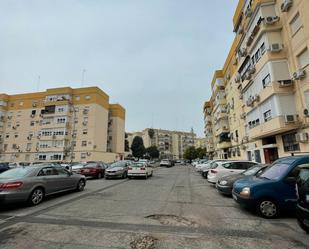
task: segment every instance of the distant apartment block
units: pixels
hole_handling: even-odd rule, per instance
[[[92,87],[73,89],[69,87],[64,88],[48,89],[44,92],[12,95],[0,94],[0,162],[28,162],[87,161],[100,160],[109,162],[123,158],[124,154],[125,118],[125,109],[118,104],[109,104],[109,96],[100,89],[96,87]]]
[[[223,68],[215,72],[211,84],[212,96],[204,105],[204,121],[208,155],[214,158],[247,159],[264,163],[270,163],[281,157],[304,152],[309,152],[309,19],[309,0],[281,0],[277,1],[271,0],[240,0],[233,18],[235,38],[225,62]]]
[[[195,145],[194,143],[195,148],[206,148],[206,139],[204,138],[196,138],[195,141]]]
[[[139,136],[143,138],[144,144],[146,148],[152,146],[156,146],[160,152],[160,156],[163,158],[176,159],[182,159],[185,151],[187,148],[195,145],[196,135],[193,131],[191,132],[172,131],[159,129],[152,129],[148,128],[140,132],[128,133],[128,139],[130,147],[135,136]],[[153,131],[153,137],[150,136],[151,132],[149,131]]]

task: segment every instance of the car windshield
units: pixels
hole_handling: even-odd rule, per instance
[[[124,167],[126,164],[126,162],[125,162],[121,161],[123,162],[118,162],[111,164],[109,168]]]
[[[244,175],[248,176],[255,175],[260,169],[261,171],[261,167],[259,166],[254,166],[250,168],[242,173]]]
[[[21,178],[26,176],[30,174],[34,169],[33,167],[20,167],[12,169],[11,169],[4,172],[0,174],[0,178]]]
[[[299,177],[298,181],[299,179],[299,182],[304,183],[309,181],[309,171],[308,169],[304,169],[300,171]]]
[[[260,175],[259,178],[265,178],[271,180],[277,180],[281,178],[285,175],[286,175],[289,169],[290,165],[288,164],[277,163],[268,168],[265,172]]]

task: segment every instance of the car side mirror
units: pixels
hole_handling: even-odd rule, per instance
[[[295,177],[287,177],[284,181],[289,184],[296,184],[297,180]]]

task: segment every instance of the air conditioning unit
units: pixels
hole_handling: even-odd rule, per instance
[[[246,17],[251,17],[252,15],[252,10],[249,6],[245,11],[244,13]]]
[[[300,69],[302,70],[299,70],[293,73],[293,79],[296,80],[300,80],[304,79],[306,75],[306,71],[304,69]]]
[[[260,95],[256,94],[254,97],[254,101],[259,102],[260,100]]]
[[[251,66],[248,71],[249,74],[254,74],[256,71],[255,67],[253,66]]]
[[[291,80],[282,80],[277,82],[280,84],[280,87],[288,87],[293,85],[293,81]]]
[[[298,115],[285,115],[285,122],[288,123],[295,123],[296,122],[298,117],[296,116]]]
[[[245,75],[245,80],[250,80],[252,77],[250,73],[248,71]]]
[[[247,55],[247,51],[246,48],[241,48],[239,52],[241,57],[245,57]]]
[[[244,30],[243,26],[239,26],[238,30],[237,31],[238,36],[239,35],[243,34]]]
[[[238,64],[238,60],[237,57],[234,57],[232,61],[233,66],[234,65],[237,65]]]
[[[309,138],[309,137],[308,133],[299,133],[297,134],[296,135],[296,141],[299,142],[304,143],[308,142]]]
[[[279,43],[273,43],[275,44],[271,44],[269,50],[270,51],[274,53],[277,53],[282,51],[283,47],[283,45]]]
[[[240,74],[237,74],[235,78],[235,83],[240,83],[241,79],[241,78]]]
[[[264,19],[265,23],[265,24],[270,25],[271,25],[279,21],[280,18],[277,16],[269,16]]]
[[[281,5],[281,11],[284,12],[288,12],[288,10],[292,7],[293,3],[293,1],[291,0],[284,0],[284,1]]]

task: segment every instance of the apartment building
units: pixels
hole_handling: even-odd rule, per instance
[[[118,104],[109,104],[109,96],[97,87],[92,87],[73,89],[69,87],[48,89],[44,92],[12,95],[0,94],[0,162],[28,162],[87,161],[100,160],[108,162],[116,160],[122,159],[124,154],[125,118],[125,109]]]
[[[195,141],[195,146],[194,144],[195,148],[206,148],[206,139],[204,138],[196,138]]]
[[[135,136],[139,136],[143,138],[144,144],[145,147],[156,146],[160,152],[160,156],[163,158],[176,159],[183,159],[184,152],[187,148],[195,145],[196,135],[192,130],[191,132],[173,131],[158,129],[152,129],[148,128],[140,132],[128,133],[128,139],[130,147]]]
[[[205,134],[207,142],[207,151],[209,155],[215,158],[246,159],[269,164],[280,157],[309,151],[309,32],[309,0],[240,0],[233,18],[235,37],[229,53],[222,69],[215,72],[212,82],[212,96],[204,105]]]

